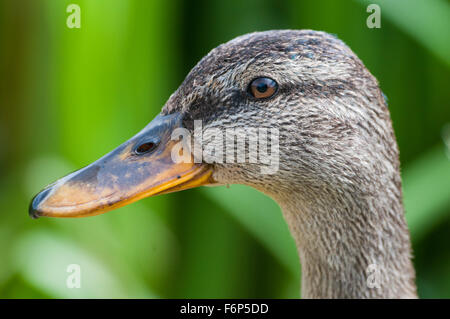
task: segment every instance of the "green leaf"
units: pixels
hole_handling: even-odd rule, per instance
[[[124,298],[129,296],[125,286],[109,267],[101,262],[100,260],[73,242],[63,237],[51,232],[41,231],[34,231],[24,235],[16,244],[14,257],[17,269],[27,282],[51,296],[58,298]],[[68,267],[73,264],[80,265],[80,288],[68,288],[67,283],[67,279],[74,272],[68,272]],[[142,290],[137,294],[141,297],[155,297],[154,294],[147,290]]]
[[[265,195],[247,186],[239,185],[232,185],[227,189],[224,187],[215,187],[204,189],[205,194],[221,206],[244,227],[250,233],[266,247],[269,252],[297,278],[300,280],[300,269],[299,260],[295,244],[285,221],[277,204],[271,199]]]
[[[445,152],[445,148],[441,145],[434,148],[405,168],[403,175],[404,200],[406,216],[410,229],[412,237],[414,241],[420,240],[432,227],[444,219],[448,213],[448,208],[450,205],[450,161]]]
[[[380,0],[376,1],[368,0],[357,0],[361,3],[368,5],[374,3],[378,4],[381,9],[381,18],[382,22],[385,16],[395,25],[420,43],[442,60],[449,66],[450,66],[450,29],[450,6],[447,1],[439,0]],[[383,23],[381,22],[381,29]]]

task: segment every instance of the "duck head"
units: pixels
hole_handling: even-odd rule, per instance
[[[31,202],[30,216],[79,217],[99,214],[146,197],[182,190],[203,185],[242,184],[249,185],[277,199],[291,192],[313,192],[327,185],[335,189],[355,185],[373,185],[371,174],[383,175],[397,165],[397,151],[388,112],[377,82],[356,56],[342,41],[324,32],[284,30],[252,33],[234,39],[215,48],[194,67],[179,88],[172,94],[159,115],[140,132],[119,147],[90,165],[64,177],[42,190]],[[388,149],[388,161],[377,151]],[[180,142],[186,134],[190,136],[187,143],[180,146]],[[174,159],[174,155],[183,155],[183,160]]]

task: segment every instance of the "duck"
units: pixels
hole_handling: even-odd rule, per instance
[[[410,236],[404,213],[398,148],[387,103],[377,80],[348,46],[334,35],[315,30],[271,30],[242,35],[216,47],[196,64],[178,88],[169,98],[158,115],[136,135],[95,162],[48,185],[31,200],[29,211],[30,217],[83,217],[97,215],[145,198],[202,186],[217,186],[233,184],[248,185],[269,196],[278,203],[295,241],[302,268],[301,294],[303,298],[417,298]],[[265,136],[270,153],[261,151],[262,156],[242,155],[237,143],[223,151],[225,141],[216,133],[234,129],[236,139],[249,150]],[[270,159],[276,159],[276,164],[265,170]],[[257,140],[248,136],[255,131],[260,133]],[[225,153],[236,160],[223,160]]]

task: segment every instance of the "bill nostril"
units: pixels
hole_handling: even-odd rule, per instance
[[[42,203],[43,202],[49,193],[51,189],[52,188],[49,188],[45,189],[36,195],[32,200],[29,207],[29,216],[34,219],[36,219],[41,216],[38,208],[41,202]]]
[[[140,155],[151,152],[155,150],[158,144],[157,142],[147,142],[140,145],[136,148],[135,153],[138,155]]]

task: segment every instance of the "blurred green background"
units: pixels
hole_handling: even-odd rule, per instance
[[[450,297],[450,3],[444,0],[348,1],[204,0],[200,1],[52,0],[38,1],[0,0],[0,298],[137,297],[212,297],[217,298],[240,297],[299,298],[300,270],[295,247],[278,207],[273,201],[251,189],[240,186],[198,189],[143,200],[110,213],[85,219],[29,219],[27,210],[31,197],[48,183],[98,158],[136,133],[155,116],[195,63],[212,48],[237,36],[251,31],[288,28],[321,30],[336,34],[350,46],[378,79],[387,97],[400,149],[406,213],[412,236],[419,294],[423,298]],[[66,289],[67,268],[68,264],[79,264],[81,268],[81,289]],[[66,7],[70,2],[81,6],[81,29],[68,29]],[[369,29],[366,25],[368,3],[381,5],[381,29]]]

